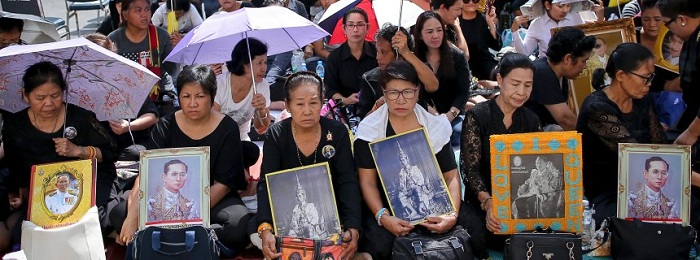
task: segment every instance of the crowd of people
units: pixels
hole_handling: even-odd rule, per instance
[[[488,259],[488,249],[501,250],[507,236],[493,234],[502,228],[492,209],[490,135],[566,130],[582,132],[584,193],[594,206],[596,223],[617,213],[618,143],[674,144],[693,145],[691,223],[700,226],[700,164],[696,156],[700,125],[700,93],[695,86],[700,80],[700,5],[694,0],[643,0],[630,2],[640,20],[636,43],[623,43],[613,47],[573,26],[585,22],[566,0],[543,0],[543,15],[533,20],[515,10],[526,1],[497,1],[492,6],[478,0],[431,0],[410,29],[382,24],[371,42],[367,40],[370,18],[364,9],[350,8],[340,20],[347,42],[330,46],[325,38],[302,48],[305,60],[325,63],[325,79],[309,71],[290,72],[292,52],[268,56],[267,42],[252,38],[236,43],[226,64],[184,65],[163,61],[188,31],[210,16],[263,5],[282,5],[315,22],[335,0],[303,1],[218,1],[220,8],[211,14],[191,1],[112,0],[111,11],[98,33],[86,36],[90,41],[142,65],[161,77],[135,118],[99,122],[93,112],[65,102],[65,73],[51,62],[39,62],[27,68],[22,80],[22,96],[28,107],[16,113],[2,112],[2,177],[0,208],[0,252],[20,242],[21,221],[27,218],[28,190],[32,165],[80,159],[97,159],[96,199],[103,235],[123,244],[132,241],[139,225],[139,177],[124,179],[116,176],[115,161],[139,161],[139,152],[148,149],[209,146],[210,150],[210,223],[222,243],[237,251],[255,244],[267,259],[279,258],[265,174],[328,161],[342,231],[343,259],[390,259],[393,241],[419,229],[437,233],[452,231],[459,224],[470,232],[473,252],[478,259]],[[429,217],[417,226],[393,216],[376,167],[369,143],[424,128],[453,203],[454,214]],[[163,167],[163,188],[148,202],[148,209],[169,212],[148,217],[168,219],[186,215],[199,216],[193,200],[178,193],[189,173],[186,163],[176,160]],[[556,204],[562,174],[547,159],[538,157],[530,178],[518,190],[518,199],[526,200],[534,194]],[[680,71],[679,75],[657,68],[652,50],[662,24],[671,31]],[[677,122],[662,122],[652,92],[680,91],[687,107]],[[569,104],[569,81],[584,73],[591,76],[595,91],[586,98],[577,114]],[[20,40],[23,23],[0,17],[0,47],[25,43]],[[344,123],[320,115],[327,100],[334,101],[351,120]],[[665,161],[654,159],[642,174],[658,176],[677,175]],[[651,184],[629,198],[644,216],[644,197],[661,190]],[[514,52],[496,56],[504,29],[512,34]],[[422,174],[399,149],[402,160],[407,176]],[[592,10],[598,21],[606,20],[605,1],[598,0]],[[166,31],[168,11],[175,11],[179,31]],[[71,195],[66,180],[57,179],[55,196]],[[282,106],[272,106],[271,92],[284,92]],[[652,214],[678,214],[678,203]],[[306,203],[306,195],[297,179],[297,199]],[[511,27],[498,29],[499,20],[511,17]],[[263,135],[262,149],[251,140],[252,135]],[[405,186],[417,185],[419,177],[399,181]],[[408,209],[416,214],[427,210],[419,203]],[[284,109],[286,116],[274,118],[273,109]],[[260,180],[251,180],[251,172],[260,170]],[[528,28],[524,39],[517,32],[523,27]],[[66,139],[67,124],[75,134]],[[252,169],[262,155],[261,169]],[[625,7],[624,15],[634,11]]]

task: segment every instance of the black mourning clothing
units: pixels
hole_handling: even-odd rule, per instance
[[[526,103],[525,106],[534,112],[539,118],[543,126],[554,124],[559,125],[559,124],[550,113],[545,106],[559,104],[567,102],[569,93],[568,80],[564,78],[561,82],[549,64],[545,56],[534,61],[533,64],[535,68],[533,80],[532,92],[529,99]]]
[[[339,93],[343,96],[347,97],[360,90],[360,84],[362,74],[378,66],[376,59],[376,48],[374,44],[365,41],[362,52],[359,60],[353,56],[347,42],[344,43],[330,53],[326,65],[326,73],[324,81],[326,89],[325,97],[331,99],[334,94]]]
[[[439,82],[439,87],[434,93],[429,93],[421,87],[420,102],[427,110],[427,105],[434,106],[438,113],[447,113],[453,107],[463,111],[469,95],[469,87],[471,78],[470,70],[463,52],[455,47],[450,47],[453,64],[447,64],[444,66],[455,66],[455,73],[452,77],[445,74],[443,66],[439,67],[436,73],[436,76]],[[421,61],[426,62],[426,60]]]
[[[477,12],[475,19],[467,20],[460,17],[460,26],[468,45],[470,57],[468,63],[473,75],[474,76],[479,79],[490,79],[492,70],[499,64],[489,50],[490,48],[498,52],[501,48],[500,37],[493,38],[489,29],[489,26],[483,14]]]

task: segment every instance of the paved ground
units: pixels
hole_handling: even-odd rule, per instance
[[[98,27],[104,18],[105,13],[101,11],[100,13],[100,17],[97,16],[97,11],[78,11],[78,20],[80,27],[80,34],[83,35],[95,32]],[[66,6],[64,0],[42,0],[44,15],[47,17],[58,17],[66,20]],[[69,25],[71,33],[71,38],[78,35],[75,17],[71,17]]]

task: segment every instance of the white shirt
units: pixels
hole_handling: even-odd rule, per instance
[[[539,57],[546,57],[546,53],[551,36],[551,29],[554,28],[579,25],[584,23],[581,17],[578,13],[569,13],[564,19],[558,22],[558,23],[551,19],[547,13],[533,20],[528,29],[526,34],[525,39],[521,39],[518,33],[513,33],[513,43],[517,52],[522,54],[529,55],[534,51],[536,47],[539,47]]]
[[[196,7],[190,3],[190,9],[183,16],[178,19],[178,30],[187,29],[191,29],[201,24],[203,20],[197,11]],[[151,19],[153,24],[157,26],[163,27],[167,27],[167,14],[168,12],[167,5],[163,4],[155,11]]]
[[[250,138],[248,134],[251,128],[251,120],[253,117],[255,109],[252,105],[254,90],[252,87],[244,99],[237,103],[233,101],[230,79],[230,73],[225,72],[218,76],[217,77],[217,93],[214,101],[220,106],[222,113],[232,118],[238,124],[240,133],[240,139],[243,141],[250,141]],[[264,80],[261,82],[257,83],[257,91],[265,97],[265,101],[268,108],[271,102],[270,99],[270,85]]]
[[[47,207],[52,213],[57,214],[63,214],[69,211],[77,202],[77,197],[67,192],[62,192],[57,189],[55,194],[45,197],[45,202]]]

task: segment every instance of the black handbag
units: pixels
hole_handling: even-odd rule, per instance
[[[557,260],[561,259],[572,260],[576,259],[578,260],[582,259],[582,243],[581,236],[573,233],[556,232],[549,230],[535,230],[537,231],[519,233],[513,234],[506,242],[504,249],[504,260],[519,260],[523,259],[531,260],[536,259]]]
[[[392,253],[392,259],[396,260],[411,259],[451,259],[470,260],[474,259],[469,242],[470,237],[466,230],[457,224],[452,231],[439,234],[426,232],[411,232],[409,235],[396,238],[393,244]]]
[[[613,259],[688,259],[690,251],[695,243],[696,231],[692,226],[683,226],[679,224],[649,223],[640,221],[639,219],[627,220],[612,217],[610,218],[611,246],[611,251]]]
[[[201,259],[214,260],[219,259],[220,247],[217,236],[214,231],[205,228],[201,226],[192,226],[183,228],[173,229],[157,227],[148,227],[144,230],[138,231],[132,244],[130,244],[131,250],[126,251],[136,260],[141,259]]]

